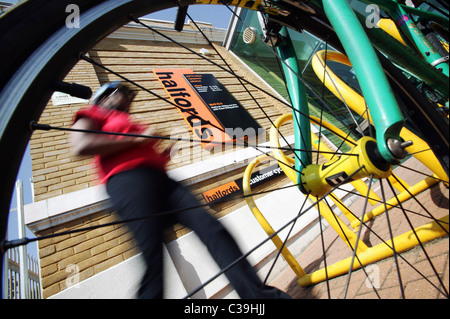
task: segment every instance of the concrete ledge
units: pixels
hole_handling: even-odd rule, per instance
[[[24,206],[25,219],[25,223],[34,233],[96,212],[110,208],[109,197],[105,189],[104,185],[99,185],[30,204]],[[246,148],[227,154],[218,156],[196,163],[191,164],[168,172],[168,176],[189,186],[215,176],[246,166],[254,157],[262,153],[252,148]],[[294,136],[290,136],[286,139],[290,144],[294,142]],[[262,143],[263,147],[270,143]],[[279,142],[284,146],[287,144]]]

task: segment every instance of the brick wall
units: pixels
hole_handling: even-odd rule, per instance
[[[68,139],[68,133],[60,131],[35,131],[30,141],[30,147],[35,197],[35,201],[39,201],[92,186],[93,186],[97,177],[90,158],[82,157],[74,157],[69,148]],[[54,106],[51,100],[40,117],[40,122],[60,127],[71,127],[73,116],[81,107],[85,107],[87,104],[77,104]],[[65,81],[70,83],[74,82],[91,87],[93,91],[97,90],[100,86],[97,76],[92,65],[84,61],[80,61],[67,76]]]
[[[135,242],[124,224],[115,225],[82,232],[74,233],[40,241],[39,245],[43,298],[46,298],[65,289],[110,267],[121,262],[137,253]],[[38,234],[42,236],[51,234],[109,223],[117,220],[116,215],[106,210],[53,228]]]

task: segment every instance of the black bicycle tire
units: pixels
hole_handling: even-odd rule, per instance
[[[141,16],[148,13],[176,6],[176,1],[116,0],[62,0],[35,0],[22,3],[12,10],[0,17],[0,33],[1,57],[9,63],[4,63],[1,72],[3,81],[0,82],[0,150],[9,156],[0,162],[0,180],[2,180],[2,192],[0,192],[0,244],[5,240],[9,211],[9,207],[17,175],[23,155],[32,134],[30,123],[39,119],[54,90],[55,83],[62,80],[79,60],[80,53],[85,52],[106,36],[129,21],[130,14]],[[68,14],[65,10],[68,4],[78,5],[80,9],[80,21],[87,24],[79,28],[68,28],[65,23]],[[6,252],[0,246],[0,258]],[[107,7],[111,10],[103,12]],[[34,67],[34,63],[40,66]]]

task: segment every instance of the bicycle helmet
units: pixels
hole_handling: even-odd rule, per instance
[[[91,104],[98,104],[103,98],[108,96],[115,92],[115,91],[119,91],[129,97],[129,102],[131,103],[134,98],[136,94],[132,91],[128,85],[121,81],[112,81],[114,82],[109,82],[103,85],[94,95],[91,100]]]

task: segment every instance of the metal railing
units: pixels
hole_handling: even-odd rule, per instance
[[[41,299],[40,268],[38,259],[28,254],[26,244],[18,247],[7,250],[3,257],[3,278],[2,297],[5,299]],[[17,234],[18,238],[26,238],[26,228],[24,220],[24,210],[23,187],[22,181],[19,178],[16,182],[16,193],[17,207],[12,209],[10,212],[17,212]]]
[[[41,291],[39,269],[40,271],[39,263],[37,259],[29,255],[27,257],[28,278],[23,279],[27,281],[27,285],[21,285],[20,266],[20,256],[18,247],[7,251],[6,265],[5,266],[6,272],[4,298],[7,299],[41,299]],[[21,290],[25,287],[25,291]]]

